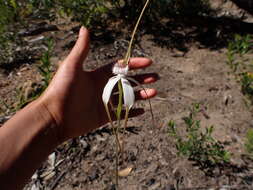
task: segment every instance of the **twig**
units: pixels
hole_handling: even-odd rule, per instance
[[[50,186],[49,188],[50,190],[54,190],[58,184],[59,182],[62,178],[63,176],[64,178],[64,176],[67,172],[67,170],[66,170],[62,172],[54,181]]]

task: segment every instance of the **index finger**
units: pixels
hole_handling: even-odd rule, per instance
[[[150,66],[152,64],[152,60],[147,58],[135,57],[137,58],[131,58],[129,62],[129,68],[134,70],[137,69],[144,68]]]

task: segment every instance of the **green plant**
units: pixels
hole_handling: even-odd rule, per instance
[[[253,73],[249,72],[245,72],[240,74],[241,78],[242,91],[244,95],[249,95],[247,96],[252,97],[253,95]]]
[[[251,35],[246,35],[242,36],[242,35],[237,34],[233,37],[235,38],[229,42],[228,45],[228,49],[227,56],[228,62],[231,66],[232,63],[233,65],[236,60],[236,55],[240,55],[238,56],[242,57],[252,49],[253,45],[253,43]]]
[[[30,4],[35,7],[41,9],[46,9],[44,10],[49,9],[50,9],[54,7],[54,3],[56,3],[52,0],[29,0],[28,3],[29,4]]]
[[[24,28],[26,25],[26,18],[28,10],[30,10],[29,7],[30,3],[25,1],[9,0],[2,0],[0,3],[0,66],[6,70],[10,70],[15,67],[14,65],[22,60],[28,59],[29,55],[24,55],[24,52],[20,53],[21,49],[24,47],[25,41],[22,37],[18,35],[19,28]],[[31,10],[29,14],[32,12]]]
[[[253,92],[253,81],[252,66],[251,64],[247,64],[248,60],[247,57],[245,60],[245,54],[246,54],[252,50],[253,46],[253,39],[251,35],[244,35],[244,36],[236,34],[233,40],[229,42],[228,46],[227,57],[227,63],[230,67],[235,75],[236,79],[241,83],[241,89],[243,94],[249,97],[252,102]]]
[[[31,89],[28,95],[27,91],[26,93],[27,89],[19,89],[17,90],[18,98],[18,103],[16,109],[17,110],[18,110],[22,108],[26,105],[40,96],[47,87],[49,84],[51,80],[53,75],[52,68],[52,64],[50,60],[50,59],[52,55],[53,47],[54,43],[52,39],[48,39],[47,44],[47,49],[43,54],[41,57],[40,62],[39,66],[38,64],[38,69],[41,76],[41,82],[39,85],[33,84],[29,84],[31,85],[27,87]]]
[[[234,38],[234,40],[229,43],[229,47],[230,51],[233,51],[233,53],[238,54],[241,56],[242,56],[250,51],[253,45],[253,43],[251,35],[248,34],[243,36],[243,35],[236,34]]]
[[[242,65],[243,65],[244,59],[243,61],[243,56],[250,51],[253,47],[253,41],[252,36],[248,34],[243,36],[243,35],[236,34],[234,37],[235,38],[228,43],[227,62],[230,66],[232,68],[233,72],[236,72],[239,66]],[[238,55],[240,58],[239,62],[238,60]]]
[[[0,4],[0,65],[4,62],[4,58],[9,56],[10,52],[10,43],[13,42],[13,34],[9,32],[9,23],[15,22],[14,21],[17,15],[17,6],[16,1],[12,0],[8,0],[6,1],[2,1]]]
[[[195,104],[191,110],[189,116],[183,118],[186,127],[185,131],[186,133],[184,136],[179,134],[178,130],[177,130],[175,122],[171,120],[168,125],[169,126],[168,131],[170,136],[174,137],[176,141],[176,148],[178,152],[178,155],[186,156],[190,160],[197,162],[201,167],[206,168],[212,166],[229,162],[230,156],[229,152],[225,150],[223,144],[215,139],[212,135],[214,128],[213,126],[207,127],[204,132],[201,130],[200,121],[195,119],[196,115],[199,111],[199,104]]]
[[[245,147],[247,152],[252,159],[253,157],[253,129],[249,129],[246,136],[246,140]]]
[[[110,11],[111,11],[112,5],[109,0],[96,0],[98,1],[90,0],[77,0],[73,1],[65,0],[61,0],[56,3],[60,12],[63,12],[70,16],[75,20],[80,22],[84,25],[89,27],[93,26],[94,28],[97,24],[101,24],[106,21],[107,16]]]
[[[8,23],[13,21],[17,15],[17,4],[15,0],[5,0],[0,3],[0,33],[2,33],[6,31],[7,29],[7,25]]]
[[[38,67],[40,73],[42,78],[43,86],[42,91],[44,91],[47,86],[48,86],[50,81],[51,81],[52,77],[52,64],[50,60],[50,59],[52,55],[53,50],[54,42],[52,39],[48,39],[47,44],[47,50],[42,56],[40,60],[41,64]]]
[[[236,72],[239,64],[236,62],[235,54],[233,46],[233,44],[231,41],[228,46],[227,57],[227,63],[230,67],[234,73]]]

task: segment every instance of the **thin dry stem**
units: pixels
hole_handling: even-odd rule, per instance
[[[124,60],[124,64],[128,65],[131,55],[132,47],[135,35],[141,20],[146,9],[150,1],[151,0],[147,0],[138,19],[132,34],[128,49]]]
[[[123,134],[124,136],[125,132],[127,125],[129,113],[129,109],[127,106],[124,120],[124,128]]]
[[[123,162],[124,162],[125,158],[124,160],[124,139],[127,125],[129,113],[129,109],[127,106],[124,120],[124,123],[123,133],[122,142],[122,147],[121,145],[122,149],[123,150],[121,150]]]
[[[117,189],[119,184],[118,180],[119,181],[118,171],[118,167],[119,163],[118,165],[119,159],[118,160],[119,154],[119,147],[118,147],[120,144],[118,136],[118,132],[116,127],[114,125],[111,117],[110,112],[107,105],[105,103],[106,112],[110,123],[113,131],[114,137],[115,135],[116,151],[116,159],[115,172],[116,184],[115,182]]]
[[[142,91],[143,89],[145,93],[148,98],[148,96],[146,89],[142,86],[144,85],[141,84],[137,81],[135,79],[131,78],[128,77],[127,79],[131,81],[137,85],[141,87]],[[148,99],[150,110],[152,119],[153,127],[155,127],[155,123],[153,111],[150,99]]]

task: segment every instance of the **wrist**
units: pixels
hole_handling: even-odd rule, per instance
[[[5,181],[3,189],[17,189],[24,185],[24,183],[48,156],[60,143],[55,126],[56,126],[54,121],[50,114],[44,106],[40,101],[36,100],[28,105],[17,113],[0,128],[0,148],[1,152],[0,163],[0,182],[2,187],[2,182]],[[14,184],[11,181],[12,178],[16,179]],[[24,166],[27,168],[24,171]]]
[[[31,103],[33,105],[30,105],[35,107],[35,114],[40,118],[40,122],[42,122],[44,127],[43,131],[52,137],[51,139],[53,142],[51,143],[58,145],[62,143],[63,141],[61,137],[60,139],[60,134],[58,128],[59,128],[57,123],[55,119],[49,110],[48,107],[42,100],[38,99]]]

